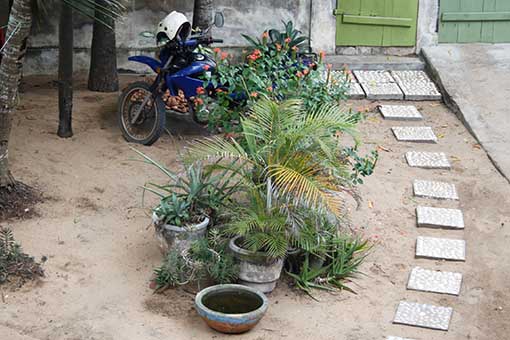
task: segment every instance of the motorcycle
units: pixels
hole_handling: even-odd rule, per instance
[[[213,72],[216,67],[215,61],[206,54],[199,51],[199,46],[209,46],[215,43],[223,43],[222,39],[215,39],[209,36],[210,28],[197,35],[192,35],[188,40],[168,42],[161,51],[158,59],[147,56],[137,56],[129,57],[128,60],[144,64],[148,66],[156,73],[156,77],[152,84],[140,81],[129,84],[122,92],[118,104],[118,120],[124,138],[129,142],[150,145],[157,141],[166,128],[166,114],[200,124],[206,124],[208,121],[199,116],[194,109],[194,99],[197,95],[197,88],[202,87],[204,82],[201,76],[206,72]],[[222,13],[216,13],[213,25],[217,27],[223,27],[223,17]],[[144,37],[150,37],[151,33],[145,32]]]

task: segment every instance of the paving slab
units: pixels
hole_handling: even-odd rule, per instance
[[[430,258],[437,259],[460,261],[465,261],[465,248],[466,244],[465,240],[419,236],[416,243],[416,257]]]
[[[404,127],[392,127],[393,133],[398,141],[411,142],[436,143],[437,143],[437,138],[431,127],[422,126],[418,127],[410,126]]]
[[[429,73],[445,94],[445,102],[457,115],[486,151],[496,167],[506,179],[510,180],[510,122],[508,110],[510,94],[510,44],[442,44],[435,46],[426,47],[421,50],[431,72]]]
[[[398,306],[394,319],[394,323],[426,328],[447,331],[449,327],[449,325],[453,311],[451,307],[436,306],[427,304],[414,303],[414,302],[401,301]]]
[[[464,223],[463,214],[461,210],[457,209],[453,209],[430,207],[418,206],[416,209],[417,223],[418,227],[447,228],[460,229],[464,229]]]
[[[409,166],[413,167],[417,167],[431,169],[450,169],[451,165],[446,156],[443,152],[428,152],[410,151],[405,154],[405,156]]]
[[[419,267],[412,268],[412,270],[408,280],[407,289],[420,291],[454,295],[459,295],[462,282],[462,274],[455,272],[448,272],[426,269]]]
[[[360,82],[361,86],[366,94],[367,99],[374,100],[403,100],[404,96],[398,85],[395,83],[385,82],[387,83],[382,83],[370,82],[366,83]]]
[[[347,96],[351,99],[361,99],[365,98],[366,95],[361,86],[359,83],[353,83],[350,83],[350,87],[347,93]]]
[[[355,70],[351,72],[353,72],[355,76],[359,83],[394,83],[395,81],[391,75],[389,71],[383,70]]]
[[[379,110],[384,119],[391,120],[416,121],[422,120],[423,118],[421,114],[418,110],[414,105],[380,105]]]
[[[430,100],[441,100],[442,96],[441,94],[433,83],[421,82],[403,82],[398,84],[404,95],[405,100],[421,101]]]
[[[420,70],[393,70],[392,69],[391,74],[393,78],[397,83],[408,82],[432,82],[432,81],[429,77],[424,71]]]
[[[422,180],[413,180],[413,191],[415,196],[420,197],[441,199],[445,199],[458,200],[459,198],[455,185],[450,183],[434,181]]]

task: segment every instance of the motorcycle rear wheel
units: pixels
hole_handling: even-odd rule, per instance
[[[159,139],[165,128],[166,124],[166,115],[165,106],[160,96],[155,97],[151,93],[150,84],[140,81],[131,84],[122,91],[118,104],[118,118],[119,126],[125,139],[129,142],[147,145],[151,145]],[[150,95],[151,97],[142,109],[138,118],[135,122],[132,122],[135,114],[143,103],[147,95]]]

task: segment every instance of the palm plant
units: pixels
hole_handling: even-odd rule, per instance
[[[342,200],[338,191],[351,191],[347,163],[341,157],[340,135],[344,133],[355,135],[354,126],[357,118],[351,113],[343,113],[337,104],[330,103],[317,107],[310,112],[305,112],[300,100],[289,100],[277,102],[261,98],[253,107],[249,115],[241,119],[242,138],[238,140],[225,138],[218,136],[196,141],[189,148],[188,160],[231,159],[237,162],[237,166],[242,166],[244,180],[248,187],[267,192],[266,199],[266,207],[268,212],[274,207],[283,208],[289,215],[302,208],[309,208],[341,217]]]

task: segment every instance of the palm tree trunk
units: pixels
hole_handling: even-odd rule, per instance
[[[59,79],[58,83],[59,109],[59,124],[57,134],[63,138],[67,138],[73,136],[72,124],[73,90],[73,49],[74,45],[73,40],[73,10],[67,3],[63,2],[62,3],[59,26],[59,68],[58,75]]]
[[[96,18],[93,25],[93,34],[91,52],[91,59],[88,85],[88,89],[92,91],[105,92],[113,92],[118,90],[119,86],[118,82],[116,44],[115,33],[115,23],[113,19],[103,14],[96,10],[95,16]],[[104,0],[95,0],[97,6],[108,8],[110,5]]]
[[[14,110],[18,93],[18,84],[20,79],[23,62],[26,53],[27,39],[29,35],[32,20],[31,15],[31,0],[15,0],[12,6],[8,24],[7,35],[10,39],[4,49],[2,61],[0,65],[0,187],[13,186],[15,182],[9,168],[8,157],[8,146],[12,121],[12,111]]]
[[[213,0],[194,0],[193,24],[194,29],[198,27],[202,31],[206,29],[210,26],[212,19],[212,8]]]

